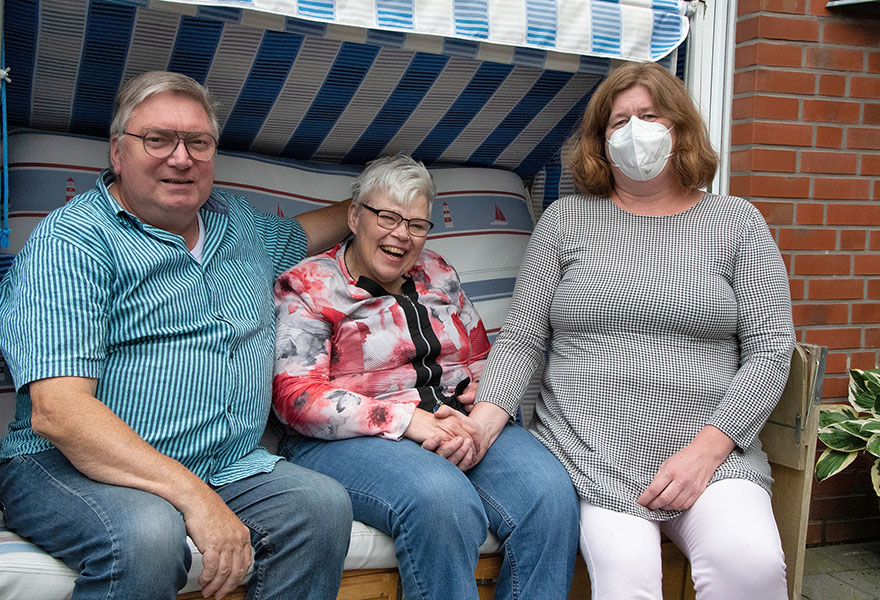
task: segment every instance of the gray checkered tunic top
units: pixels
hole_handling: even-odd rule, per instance
[[[768,463],[757,436],[786,383],[794,340],[788,279],[782,259],[760,212],[744,199],[707,194],[697,205],[678,215],[654,217],[626,213],[606,198],[573,195],[556,201],[542,215],[529,244],[505,323],[493,347],[480,386],[477,400],[494,402],[513,414],[550,341],[547,362],[531,430],[565,465],[581,497],[594,505],[654,520],[671,519],[677,512],[648,510],[635,503],[664,460],[687,445],[707,423],[716,426],[738,445],[716,472],[712,481],[735,477],[755,482],[769,491],[771,481]]]

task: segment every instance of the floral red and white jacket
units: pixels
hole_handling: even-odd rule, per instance
[[[482,321],[462,289],[456,272],[440,255],[425,249],[408,275],[401,295],[392,295],[368,277],[353,280],[344,263],[344,243],[306,260],[280,276],[275,285],[276,344],[273,385],[275,413],[282,422],[303,435],[329,440],[371,435],[399,440],[407,427],[417,406],[430,410],[449,399],[466,377],[475,382],[480,378],[490,346]]]

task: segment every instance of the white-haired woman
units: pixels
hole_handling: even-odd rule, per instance
[[[355,238],[294,267],[278,279],[275,290],[277,325],[273,408],[290,433],[282,443],[282,453],[293,462],[333,477],[345,486],[352,500],[355,518],[393,536],[406,599],[478,599],[473,573],[488,528],[504,542],[504,566],[496,588],[496,598],[567,598],[577,544],[577,499],[564,468],[538,441],[516,424],[508,424],[478,465],[464,472],[482,452],[475,444],[477,426],[464,414],[473,402],[489,347],[482,321],[463,292],[456,272],[437,254],[424,249],[435,188],[426,168],[409,157],[401,155],[373,161],[355,182],[348,223]]]

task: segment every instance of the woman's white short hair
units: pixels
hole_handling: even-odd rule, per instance
[[[168,92],[190,98],[199,103],[204,109],[211,125],[211,133],[215,138],[219,136],[219,129],[216,113],[216,106],[208,89],[190,77],[179,73],[166,71],[150,71],[142,74],[128,81],[121,89],[116,98],[113,116],[109,132],[120,140],[124,135],[124,131],[134,109],[140,104],[156,94]]]
[[[419,195],[424,195],[428,205],[428,215],[430,215],[433,200],[436,195],[436,189],[433,179],[424,164],[403,153],[391,156],[382,157],[368,163],[365,169],[352,184],[352,199],[355,204],[363,204],[366,198],[375,192],[384,192],[395,202],[402,206],[410,206]]]

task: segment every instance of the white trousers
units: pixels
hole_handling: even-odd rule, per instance
[[[787,596],[784,554],[767,492],[756,484],[745,480],[725,479],[710,485],[690,509],[669,521],[652,521],[602,508],[581,501],[580,526],[580,549],[590,572],[593,600],[662,600],[661,532],[666,534],[689,559],[697,600],[785,600]]]

